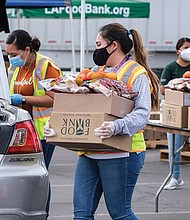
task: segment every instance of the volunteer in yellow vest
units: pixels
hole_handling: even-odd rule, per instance
[[[80,154],[76,168],[74,186],[74,220],[93,220],[100,199],[103,194],[110,217],[114,220],[138,220],[133,212],[131,206],[133,193],[140,171],[143,166],[144,162],[146,147],[143,136],[143,131],[149,119],[151,108],[158,108],[158,78],[151,70],[147,62],[147,55],[142,43],[139,33],[134,29],[128,30],[119,23],[112,23],[102,27],[99,32],[96,38],[96,50],[94,51],[93,58],[96,65],[93,70],[102,69],[106,72],[113,72],[117,73],[117,79],[125,82],[129,89],[139,94],[133,98],[135,106],[131,113],[126,115],[124,118],[113,121],[105,122],[98,128],[95,129],[95,134],[101,138],[109,138],[113,135],[126,135],[132,137],[132,141],[131,152],[103,153],[93,153],[91,152]],[[48,125],[45,129],[45,135],[49,136],[54,135],[53,130]],[[135,60],[132,60],[129,53],[134,46]]]
[[[125,135],[132,136],[132,148],[131,152],[127,152],[81,155],[79,158],[75,174],[74,191],[74,220],[85,219],[93,220],[101,195],[103,194],[108,211],[112,219],[129,220],[136,220],[137,218],[131,208],[131,204],[133,192],[140,171],[144,163],[145,153],[146,147],[144,142],[142,130],[144,129],[149,119],[151,108],[151,102],[153,107],[156,108],[158,103],[158,81],[157,77],[151,70],[147,63],[147,56],[139,34],[135,29],[128,30],[120,24],[116,23],[112,23],[102,27],[99,32],[96,38],[96,50],[94,51],[93,58],[96,65],[101,66],[105,72],[116,72],[118,80],[125,82],[131,90],[139,94],[134,98],[135,106],[132,112],[121,119],[109,122],[104,122],[99,128],[95,129],[95,134],[102,138],[108,138],[114,135]],[[129,52],[134,46],[135,61],[131,59]],[[152,95],[152,102],[151,101],[151,93]]]
[[[49,121],[51,108],[53,105],[54,92],[50,91],[46,91],[40,86],[39,81],[45,79],[59,77],[62,73],[60,69],[50,58],[43,55],[37,52],[39,50],[41,43],[37,37],[32,38],[29,33],[23,30],[16,30],[9,34],[6,40],[6,52],[8,53],[10,64],[11,64],[8,71],[8,75],[10,86],[11,101],[13,105],[20,106],[24,109],[28,111],[33,119],[41,141],[43,149],[45,162],[47,169],[48,169],[53,152],[55,146],[51,144],[46,143],[44,136],[44,127],[48,119]],[[49,210],[49,202],[48,200],[47,209],[47,213]]]

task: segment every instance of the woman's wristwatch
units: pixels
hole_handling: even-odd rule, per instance
[[[22,104],[25,104],[26,102],[26,97],[24,96],[22,96]]]

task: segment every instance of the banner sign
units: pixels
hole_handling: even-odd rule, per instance
[[[150,3],[146,2],[135,1],[113,0],[106,0],[102,1],[98,0],[87,0],[85,6],[85,12],[86,18],[149,18]],[[71,8],[73,15],[74,18],[80,18],[81,8],[81,4],[79,0],[74,0],[72,3],[72,7],[68,6],[64,7],[39,8],[33,9],[23,9],[21,16],[28,18],[69,18],[69,12]],[[16,13],[9,13],[9,11],[7,11],[8,17],[14,17]]]
[[[11,8],[15,7],[26,8],[30,8],[34,7],[32,8],[41,7],[54,7],[52,6],[60,7],[64,6],[69,5],[71,4],[71,0],[6,0],[6,7]]]

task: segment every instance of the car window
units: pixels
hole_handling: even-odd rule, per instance
[[[7,75],[4,61],[3,56],[2,50],[0,45],[0,98],[2,98],[8,100],[10,103],[10,97],[9,88]]]

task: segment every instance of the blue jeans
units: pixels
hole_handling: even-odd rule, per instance
[[[175,151],[180,148],[183,144],[184,140],[184,136],[182,135],[176,134],[174,135],[175,139],[175,148],[174,146]],[[174,164],[172,175],[172,177],[177,179],[181,177],[181,165],[179,164],[175,165]],[[172,135],[173,136],[171,133],[167,133],[168,144],[169,152],[169,159],[171,158],[172,148],[171,150],[173,141]],[[176,160],[174,161],[181,161],[181,151],[176,154],[174,159]]]
[[[140,171],[144,164],[145,152],[137,154],[138,153],[130,153],[130,156],[125,158],[105,159],[92,159],[85,156],[81,156],[79,157],[75,174],[74,191],[74,220],[94,220],[94,214],[96,210],[102,194],[104,194],[105,203],[107,208],[110,215],[113,220],[137,220],[137,218],[134,214],[132,210],[132,197],[133,193]]]
[[[52,158],[55,147],[55,145],[51,144],[46,142],[46,140],[41,140],[42,147],[43,149],[44,159],[47,170],[49,169],[50,161],[51,163],[51,158]],[[51,197],[51,187],[49,182],[49,187],[48,198],[46,207],[47,217],[49,216],[50,201]]]

